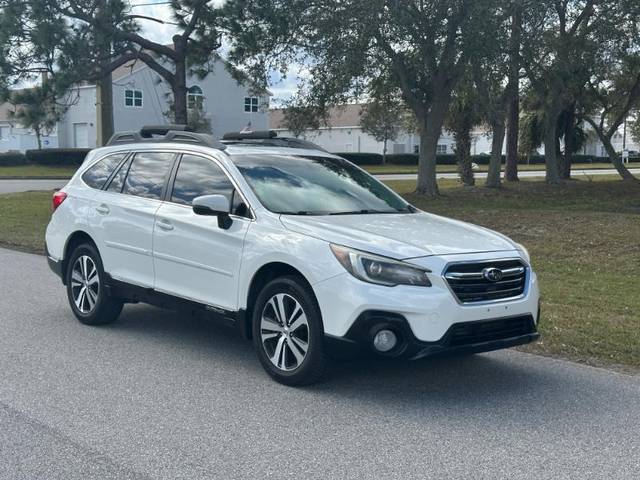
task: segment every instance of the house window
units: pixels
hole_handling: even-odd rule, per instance
[[[445,144],[438,144],[436,153],[439,154],[446,154],[447,152],[447,145]]]
[[[187,95],[187,106],[189,110],[193,110],[202,111],[203,109],[203,105],[204,97],[202,89],[197,85],[189,88]]]
[[[247,112],[254,112],[252,113],[258,112],[259,101],[258,97],[245,97],[244,102],[244,111]]]
[[[130,107],[143,107],[143,94],[142,90],[127,89],[125,92],[125,106]]]
[[[8,126],[0,126],[0,140],[9,140],[10,132],[10,127]]]
[[[419,154],[419,145],[413,145],[413,153],[415,154]]]

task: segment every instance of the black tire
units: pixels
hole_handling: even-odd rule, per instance
[[[89,242],[76,247],[70,256],[65,274],[68,300],[73,313],[82,324],[94,326],[109,324],[117,319],[123,308],[123,302],[109,296],[105,287],[106,277],[100,256],[95,246]],[[88,287],[82,282],[78,288],[79,282],[74,277],[74,269],[77,265],[79,260],[88,257],[97,271],[98,283]],[[81,302],[79,307],[75,299],[80,299],[79,292],[84,285],[86,289],[91,288],[91,299],[95,299],[92,306],[87,293]],[[76,272],[82,275],[82,271],[76,270]]]
[[[320,381],[325,373],[328,363],[323,346],[324,330],[320,310],[314,295],[310,288],[302,278],[295,276],[285,276],[274,279],[264,286],[257,298],[252,310],[252,328],[254,348],[263,367],[272,378],[280,383],[291,386],[309,385]],[[285,358],[288,351],[292,361],[297,363],[296,367],[289,370],[277,367],[272,360],[275,356],[275,352],[268,352],[270,344],[263,342],[262,333],[264,332],[268,335],[271,330],[264,330],[262,325],[263,313],[270,309],[267,305],[274,297],[281,294],[285,295],[284,308],[290,312],[295,309],[295,301],[299,304],[306,319],[306,324],[295,330],[287,330],[288,334],[280,333],[274,335],[285,336],[282,357],[278,356],[277,364],[282,359],[283,365],[287,365]],[[299,340],[306,340],[307,350],[302,361],[298,364],[294,355],[294,349],[299,353],[303,351],[299,346],[305,344]],[[302,313],[292,318],[291,326],[295,323],[294,319],[302,317]]]

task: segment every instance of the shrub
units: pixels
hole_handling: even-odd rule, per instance
[[[81,165],[90,149],[83,149],[78,148],[74,149],[54,149],[32,150],[26,150],[25,155],[28,162],[37,164],[58,166],[59,165]]]
[[[0,166],[15,166],[24,165],[26,162],[26,158],[24,154],[20,152],[8,152],[6,153],[0,153]]]
[[[383,158],[381,154],[373,153],[347,152],[337,153],[334,154],[344,158],[357,165],[381,165],[383,162]]]

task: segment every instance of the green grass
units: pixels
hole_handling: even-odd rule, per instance
[[[389,184],[415,205],[427,211],[460,219],[495,229],[524,244],[530,251],[534,268],[538,274],[543,298],[541,330],[543,336],[541,342],[525,347],[527,351],[563,357],[595,365],[620,367],[633,372],[640,372],[640,187],[627,184],[612,177],[606,176],[590,181],[572,181],[561,187],[551,187],[539,179],[507,185],[499,191],[476,187],[460,187],[456,180],[440,181],[441,195],[433,199],[415,194],[415,182],[389,182]],[[0,195],[0,245],[27,251],[42,253],[45,226],[50,216],[51,192],[29,192],[16,194]]]
[[[0,166],[0,178],[5,177],[13,177],[17,178],[24,177],[39,177],[68,178],[74,174],[78,167],[76,166],[56,166],[34,165],[23,165],[21,166]]]
[[[45,229],[51,215],[52,192],[46,191],[38,191],[0,195],[0,246],[38,253],[44,253],[44,239]]]
[[[375,165],[361,166],[370,173],[375,174],[413,174],[417,173],[417,166],[413,165],[397,165],[388,164],[384,165]],[[592,164],[577,164],[573,165],[573,169],[609,169],[614,167],[609,163],[594,163]],[[436,170],[440,173],[457,173],[457,165],[438,165]],[[519,171],[544,171],[545,165],[518,165]],[[488,165],[479,165],[479,172],[486,172],[488,169]],[[640,163],[629,163],[628,168],[640,168]]]

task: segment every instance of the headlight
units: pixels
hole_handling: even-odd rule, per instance
[[[526,262],[530,264],[531,263],[530,256],[530,255],[527,249],[521,244],[516,244],[516,248],[522,253],[525,258]]]
[[[366,282],[387,286],[408,285],[430,287],[431,283],[427,275],[428,270],[417,268],[402,262],[387,258],[332,244],[331,249],[338,261],[342,264],[345,269],[355,277]]]

